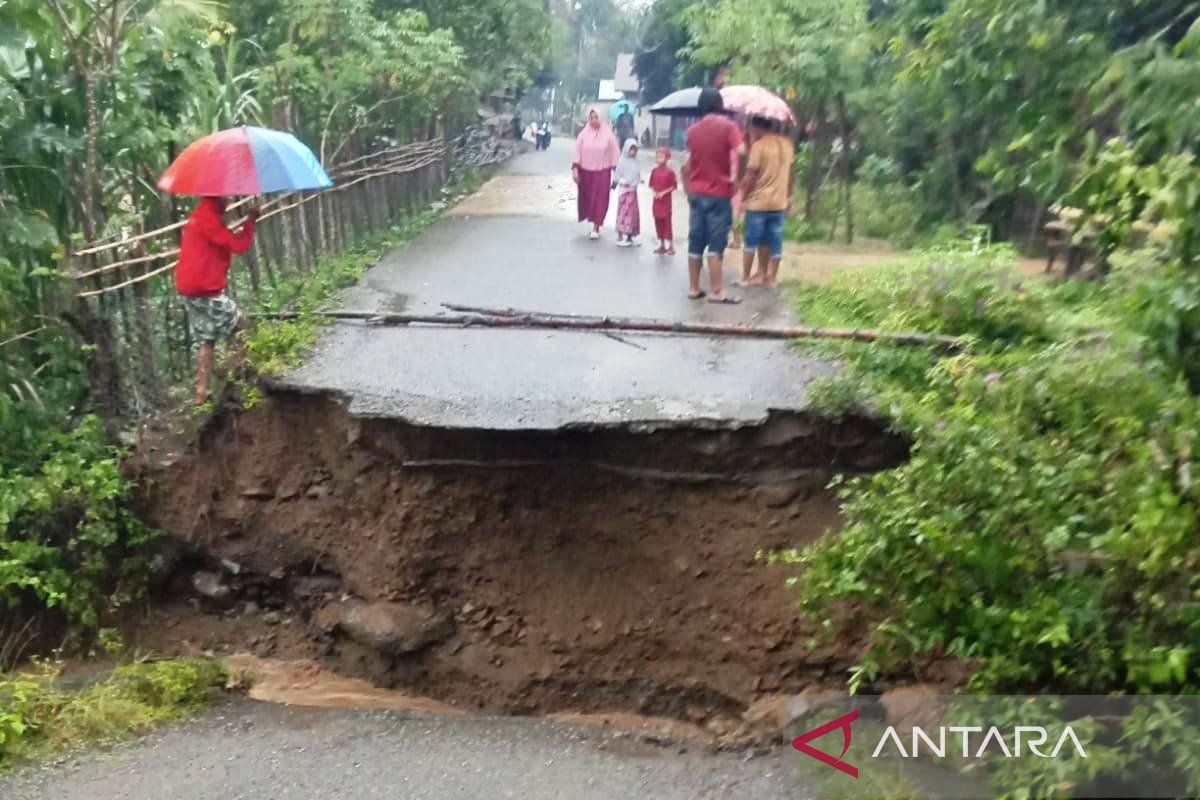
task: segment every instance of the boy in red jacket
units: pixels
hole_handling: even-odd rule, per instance
[[[232,255],[246,253],[251,245],[258,212],[257,207],[250,207],[247,220],[239,233],[232,233],[224,224],[225,199],[217,197],[207,197],[202,199],[183,229],[179,260],[175,272],[175,285],[184,302],[193,334],[200,343],[198,352],[195,403],[200,406],[207,402],[209,377],[213,367],[216,341],[231,338],[241,318],[236,305],[225,293]]]

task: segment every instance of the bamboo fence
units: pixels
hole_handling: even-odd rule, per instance
[[[87,319],[81,327],[93,349],[91,383],[96,406],[112,421],[137,421],[153,416],[169,402],[172,387],[183,385],[192,373],[193,343],[184,308],[172,284],[181,233],[192,203],[164,196],[158,206],[145,210],[117,235],[80,245],[67,259],[77,300],[76,315]],[[263,203],[251,252],[236,260],[230,275],[229,294],[249,306],[281,283],[310,273],[320,258],[343,251],[370,236],[432,206],[450,177],[456,150],[439,121],[421,127],[408,142],[353,156],[327,168],[335,187],[319,192],[297,192],[273,196]],[[249,202],[248,198],[230,206],[234,214]]]

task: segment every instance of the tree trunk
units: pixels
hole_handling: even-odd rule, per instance
[[[852,243],[854,236],[854,218],[852,205],[853,157],[851,138],[851,129],[848,111],[844,93],[838,92],[837,97],[837,110],[842,149],[840,155],[842,163],[843,195],[846,224],[846,244]]]
[[[87,124],[86,135],[86,145],[82,200],[83,224],[85,240],[89,242],[94,241],[97,229],[96,218],[96,184],[98,136],[99,123],[96,96],[96,78],[93,69],[89,67],[83,76],[85,83],[86,111]]]
[[[822,138],[825,134],[825,127],[823,123],[824,113],[824,103],[818,103],[815,110],[816,116],[815,128],[809,141],[810,161],[806,183],[806,192],[804,218],[806,222],[815,222],[817,214],[819,198],[822,182],[823,153]]]

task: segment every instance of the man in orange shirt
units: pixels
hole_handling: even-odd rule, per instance
[[[216,341],[231,338],[241,318],[236,305],[225,293],[233,254],[244,254],[251,247],[258,211],[257,207],[251,207],[246,222],[239,233],[232,233],[224,224],[225,199],[216,197],[205,197],[199,204],[183,229],[179,260],[175,272],[175,285],[184,301],[193,334],[200,344],[197,359],[196,390],[195,403],[201,406],[209,400],[208,386],[215,356]]]
[[[742,283],[748,286],[763,285],[774,289],[778,284],[778,274],[783,254],[783,237],[786,219],[792,208],[794,193],[794,176],[793,165],[795,153],[791,140],[777,132],[770,121],[755,116],[751,121],[752,144],[746,173],[742,186],[745,196],[746,220]],[[756,254],[759,260],[758,273],[752,273]]]

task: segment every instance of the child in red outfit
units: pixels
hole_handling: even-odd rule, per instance
[[[657,151],[656,166],[649,177],[649,185],[654,197],[652,210],[660,245],[655,252],[659,254],[674,255],[672,220],[672,194],[678,186],[676,175],[669,165],[670,157],[670,149],[662,148]]]

